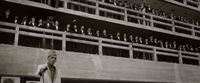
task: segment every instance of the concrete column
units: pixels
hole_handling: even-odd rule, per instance
[[[14,42],[14,46],[18,46],[19,36],[19,27],[18,25],[15,29],[16,33],[15,34]]]
[[[193,25],[192,28],[192,36],[195,36],[195,30]]]
[[[45,32],[43,32],[42,44],[42,48],[46,48],[46,41],[45,36]]]
[[[95,13],[98,17],[99,15],[99,1],[97,0],[96,2],[96,6],[95,10],[97,11]]]
[[[129,58],[132,59],[133,59],[133,55],[132,44],[129,44]]]
[[[153,27],[154,27],[153,22],[153,17],[154,16],[150,15],[150,21],[151,19],[150,26]]]
[[[183,64],[182,56],[181,51],[180,49],[178,53],[179,63],[182,64]]]
[[[103,55],[102,42],[101,38],[99,41],[99,45],[98,49],[99,55]]]
[[[187,5],[187,0],[183,0],[183,4]]]
[[[67,9],[68,4],[68,0],[65,0],[64,3],[64,8]]]
[[[153,59],[156,63],[158,60],[156,50],[155,46],[153,49]]]
[[[172,20],[172,32],[176,32],[175,30],[175,26],[173,18]]]
[[[124,8],[124,21],[128,21],[128,19],[127,8]]]
[[[62,36],[62,51],[65,52],[66,50],[66,34],[65,32]]]

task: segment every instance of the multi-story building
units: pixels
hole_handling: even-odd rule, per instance
[[[2,0],[0,3],[0,77],[15,77],[20,79],[20,83],[29,83],[26,81],[34,81],[39,79],[34,76],[38,64],[45,63],[48,50],[56,50],[58,57],[57,65],[61,70],[62,83],[109,83],[107,82],[116,83],[200,83],[200,69],[199,67],[200,63],[200,0],[118,0]]]

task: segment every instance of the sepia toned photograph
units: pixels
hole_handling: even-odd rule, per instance
[[[0,71],[1,83],[200,83],[200,30],[200,0],[0,0]]]

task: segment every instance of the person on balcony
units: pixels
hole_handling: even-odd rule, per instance
[[[109,37],[112,41],[113,39],[113,35],[111,34],[109,34]]]
[[[142,37],[139,37],[139,43],[142,44],[143,44],[143,41]]]
[[[12,10],[9,9],[5,10],[3,15],[2,20],[5,22],[12,22],[13,19],[11,15],[11,11]]]
[[[14,23],[17,24],[18,24],[18,16],[15,16],[14,19]]]
[[[166,40],[165,43],[165,48],[169,48],[169,45],[167,44],[169,44]]]
[[[85,35],[85,30],[84,32],[85,27],[83,26],[81,26],[80,30],[80,34]]]
[[[54,24],[54,20],[53,22],[54,17],[53,16],[49,16],[48,18],[47,16],[47,19],[44,23],[45,28],[49,29],[53,29],[52,28]]]
[[[135,43],[139,43],[139,40],[138,36],[135,36]]]
[[[173,41],[172,48],[173,46],[173,49],[177,50],[177,46],[176,41]]]
[[[87,30],[87,35],[92,36],[92,30],[93,29],[89,28]]]
[[[78,31],[77,27],[79,26],[76,25],[77,21],[76,19],[73,19],[72,24],[71,22],[70,26],[72,30],[69,32],[77,33]]]
[[[158,40],[158,46],[162,48],[165,47],[163,45],[163,41],[162,40]]]
[[[123,35],[123,41],[127,42],[127,36],[125,32]]]
[[[103,32],[102,37],[104,38],[108,38],[107,31],[106,29],[103,29]]]
[[[36,18],[32,17],[30,23],[29,21],[28,25],[31,26],[35,27],[36,26],[35,19]]]
[[[145,12],[148,13],[152,13],[151,5],[147,4],[147,6],[145,6],[145,10],[146,8]]]
[[[146,45],[150,44],[149,43],[149,41],[146,37],[144,43]]]
[[[134,43],[134,40],[133,35],[129,35],[129,42]]]
[[[117,32],[116,37],[117,40],[121,40],[120,33],[121,32]]]
[[[154,38],[153,45],[158,47],[159,46],[158,41],[158,39],[156,38]]]
[[[124,7],[125,6],[123,2],[122,1],[118,1],[117,5],[121,7]]]
[[[73,31],[74,33],[78,33],[77,25],[75,25],[77,24],[73,25]]]
[[[42,19],[39,19],[37,27],[44,28],[43,21]]]
[[[150,45],[154,45],[154,41],[152,40],[154,40],[154,36],[150,36],[149,39],[149,43]]]
[[[60,30],[59,23],[59,22],[60,21],[56,20],[54,25],[53,26],[53,30],[58,30],[56,31]]]
[[[27,24],[28,19],[27,16],[23,16],[25,17],[23,18],[21,24],[23,25],[27,25],[28,23]]]
[[[68,23],[64,31],[66,32],[70,32],[72,30],[70,29],[71,25],[69,24]]]
[[[100,31],[98,29],[96,32],[96,37],[100,37]]]
[[[130,3],[128,1],[124,1],[124,7],[126,8],[130,8]]]

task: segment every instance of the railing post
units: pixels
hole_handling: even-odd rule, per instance
[[[99,2],[100,1],[96,0],[96,9],[95,7],[96,13],[95,13],[98,17],[99,15]]]
[[[150,21],[151,19],[150,26],[153,27],[154,27],[153,22],[153,17],[154,16],[150,15]]]
[[[156,63],[158,60],[156,50],[155,46],[153,49],[153,59]]]
[[[68,1],[70,0],[65,0],[64,3],[64,8],[67,9],[68,5]]]
[[[45,36],[45,32],[43,32],[42,44],[42,48],[46,48],[46,41]]]
[[[198,55],[199,61],[199,67],[200,65],[200,55]]]
[[[176,32],[175,29],[175,24],[173,18],[172,20],[172,32]]]
[[[187,5],[187,0],[183,0],[183,4]]]
[[[15,29],[16,32],[15,32],[14,45],[14,46],[18,46],[19,36],[19,27],[18,25]]]
[[[124,21],[128,22],[126,21],[128,21],[128,17],[127,14],[128,16],[127,12],[127,8],[124,8]]]
[[[62,50],[63,52],[66,51],[66,35],[65,31],[62,35]]]
[[[129,58],[132,59],[133,59],[133,55],[132,44],[129,44]]]
[[[200,0],[198,0],[198,8],[200,8]]]
[[[193,25],[192,28],[192,36],[195,36],[195,30]]]
[[[51,49],[54,49],[54,40],[55,39],[51,38]],[[53,34],[53,32],[51,36],[55,36]]]
[[[103,51],[102,44],[102,40],[100,38],[99,41],[98,40],[99,44],[98,48],[100,49],[98,49],[99,55],[103,55]]]
[[[178,53],[179,63],[182,64],[183,63],[181,50],[179,50]]]

